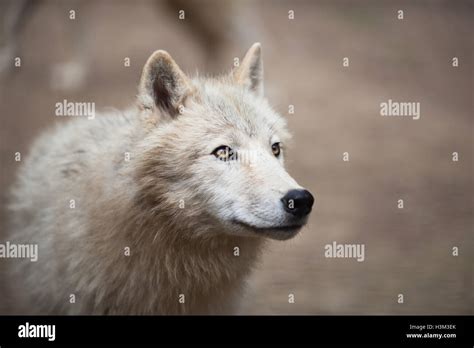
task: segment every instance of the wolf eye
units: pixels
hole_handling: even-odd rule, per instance
[[[222,161],[227,161],[233,159],[233,151],[230,147],[223,145],[215,149],[212,153],[216,158]]]
[[[281,151],[280,144],[279,142],[272,144],[272,153],[273,153],[275,157],[278,157],[279,156]]]

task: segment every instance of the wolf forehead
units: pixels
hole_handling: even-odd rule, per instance
[[[260,96],[256,96],[250,91],[235,83],[232,79],[227,76],[213,78],[193,78],[192,83],[196,88],[194,97],[186,106],[183,112],[183,117],[189,111],[189,117],[198,117],[205,121],[207,128],[210,124],[215,126],[216,130],[228,129],[228,130],[241,132],[251,137],[256,137],[260,135],[278,135],[282,140],[289,137],[286,128],[287,125],[286,120],[273,110],[266,99]]]

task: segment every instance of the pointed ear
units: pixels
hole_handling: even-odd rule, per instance
[[[245,86],[258,95],[263,96],[263,63],[260,43],[254,43],[248,51],[245,56],[240,65],[233,73],[235,80],[239,83]]]
[[[159,109],[167,113],[171,116],[178,115],[180,105],[184,104],[184,100],[191,94],[193,90],[192,83],[166,51],[158,50],[151,55],[144,66],[139,86],[139,102],[144,109],[154,110]]]

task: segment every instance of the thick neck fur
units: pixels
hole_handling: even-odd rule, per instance
[[[99,257],[109,260],[108,265],[99,277],[110,286],[106,287],[98,286],[95,306],[99,312],[111,314],[127,313],[134,314],[174,314],[185,313],[189,314],[224,313],[232,312],[235,308],[228,306],[237,305],[238,297],[242,292],[243,278],[248,275],[255,263],[263,243],[261,238],[231,236],[222,233],[208,235],[196,235],[188,226],[177,230],[158,214],[151,217],[142,211],[142,207],[136,206],[126,211],[117,209],[115,232],[108,235],[102,242],[107,248],[97,250]],[[123,252],[125,247],[130,247],[130,256],[125,256]],[[180,295],[184,295],[184,303],[179,303]],[[99,289],[108,289],[108,293],[101,293]],[[238,246],[239,256],[233,253]],[[95,274],[95,270],[91,268],[91,274]],[[136,301],[137,296],[143,300]],[[90,241],[93,245],[97,245],[94,241]]]
[[[210,216],[199,214],[196,204],[190,204],[180,210],[175,195],[168,192],[166,186],[158,184],[167,180],[160,177],[160,160],[152,150],[137,160],[139,165],[133,164],[132,182],[120,184],[129,187],[104,195],[103,208],[91,212],[93,228],[103,230],[99,238],[96,234],[86,241],[85,249],[90,250],[92,260],[99,259],[107,265],[99,275],[91,262],[90,266],[91,284],[98,282],[94,303],[88,304],[94,308],[94,312],[112,314],[195,314],[232,313],[242,292],[245,278],[253,267],[263,246],[263,238],[234,236],[225,233],[223,229],[208,230]],[[125,247],[130,248],[130,256],[124,256]],[[104,226],[103,221],[108,221],[110,225]],[[98,283],[107,282],[107,286],[102,286]]]

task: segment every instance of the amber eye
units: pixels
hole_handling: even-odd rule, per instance
[[[222,161],[227,161],[233,159],[233,151],[230,147],[223,145],[215,149],[212,153],[216,158]]]
[[[274,157],[278,157],[279,156],[281,151],[280,144],[279,142],[272,144],[272,153],[276,156]]]

